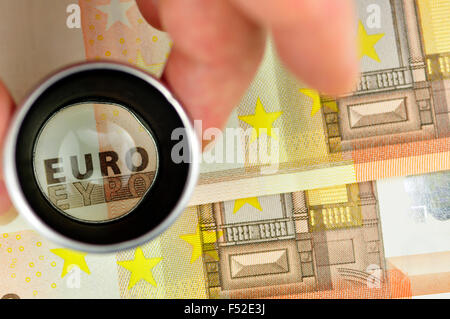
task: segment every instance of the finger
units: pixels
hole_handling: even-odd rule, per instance
[[[358,72],[358,65],[356,43],[356,27],[353,4],[352,0],[282,0],[278,1],[264,0],[231,0],[243,10],[248,15],[260,23],[264,24],[272,30],[275,43],[280,57],[289,69],[303,82],[329,95],[337,95],[351,91],[354,87]]]
[[[215,127],[222,128],[231,111],[239,102],[255,74],[264,51],[265,37],[264,32],[240,13],[226,1],[193,0],[187,1],[167,0],[160,3],[160,10],[162,23],[173,39],[174,45],[171,55],[167,64],[164,77],[173,91],[193,118],[203,120],[203,128]]]
[[[210,128],[217,128],[221,129],[224,125],[234,107],[238,105],[245,91],[252,79],[257,69],[263,50],[260,53],[254,52],[253,55],[248,55],[245,61],[240,61],[235,64],[229,64],[211,65],[200,62],[185,54],[175,47],[171,55],[165,71],[164,78],[171,89],[180,100],[184,107],[194,120],[202,120],[202,130]],[[203,148],[211,141],[207,140],[202,140]]]
[[[358,62],[357,58],[355,21],[351,2],[346,0],[321,1],[329,5],[314,19],[306,19],[289,28],[273,28],[274,39],[280,56],[284,63],[307,84],[329,95],[337,95],[350,92],[355,88],[358,71]]]
[[[13,101],[8,92],[5,86],[0,82],[0,166],[0,215],[5,212],[8,211],[11,205],[2,176],[3,176],[1,171],[3,166],[2,159],[3,155],[2,154],[3,144],[6,133],[12,114],[14,106]]]
[[[136,0],[136,2],[143,16],[147,21],[147,22],[155,28],[161,30],[163,29],[161,23],[159,16],[158,8],[159,6],[158,5],[159,1],[157,0]]]
[[[227,1],[193,0],[186,1],[172,0],[160,1],[160,17],[165,29],[171,36],[178,49],[194,59],[210,64],[220,64],[240,61],[244,55],[250,54],[255,50],[255,46],[260,46],[262,41],[262,32],[257,26],[246,18]]]
[[[3,141],[9,124],[10,119],[11,119],[14,107],[14,103],[7,89],[1,81],[0,82],[0,145],[3,145]]]

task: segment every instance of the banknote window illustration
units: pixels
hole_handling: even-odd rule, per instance
[[[336,229],[354,227],[358,227],[362,225],[362,215],[360,206],[358,204],[358,198],[359,188],[357,184],[351,185],[343,185],[326,188],[310,190],[306,192],[307,201],[310,208],[309,213],[309,222],[312,231],[320,231],[332,229]]]
[[[40,190],[56,209],[74,219],[90,222],[105,222],[122,217],[131,212],[139,204],[153,184],[158,168],[158,154],[156,144],[152,134],[133,113],[122,106],[113,104],[80,103],[71,105],[62,109],[48,119],[41,130],[34,147],[34,173]]]
[[[421,22],[420,26],[424,45],[424,49],[426,57],[427,70],[427,74],[430,80],[438,80],[442,78],[448,78],[450,75],[450,39],[447,32],[443,32],[442,30],[448,30],[448,19],[439,18],[448,14],[448,3],[446,7],[437,5],[429,1],[417,1],[418,11]],[[434,21],[431,24],[430,21]]]
[[[405,179],[405,188],[410,197],[411,207],[411,212],[410,216],[416,223],[425,223],[448,222],[450,219],[450,175],[446,172],[438,172],[427,175],[410,176]]]

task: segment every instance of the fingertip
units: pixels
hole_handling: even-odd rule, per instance
[[[2,156],[2,151],[4,139],[11,118],[13,113],[14,105],[13,101],[7,89],[0,80],[0,156]],[[0,215],[8,212],[12,205],[6,189],[6,186],[3,180],[0,180]],[[0,178],[2,178],[2,167],[3,162],[2,158],[0,158]]]
[[[159,0],[136,0],[136,2],[140,11],[142,15],[151,26],[157,29],[162,31],[163,27],[159,16]]]
[[[314,87],[319,91],[326,95],[334,97],[349,93],[355,90],[358,80],[359,76],[359,68],[356,57],[355,59],[348,57],[341,61],[335,66],[328,70],[325,70],[319,74],[326,74],[329,76],[316,77],[310,84]]]
[[[338,96],[353,91],[357,82],[359,70],[359,63],[357,55],[357,34],[354,7],[350,1],[339,2],[322,0],[321,3],[324,8],[319,15],[315,15],[309,19],[299,21],[295,26],[274,28],[272,31],[277,50],[281,58],[286,65],[297,77],[300,81],[327,95]]]
[[[7,89],[4,84],[0,81],[0,137],[0,147],[1,147],[10,119],[11,119],[14,107],[14,103]]]
[[[322,54],[317,55],[318,59],[317,61],[319,72],[322,76],[318,77],[317,84],[318,89],[325,94],[332,96],[337,96],[349,93],[355,90],[359,77],[359,68],[357,30],[355,20],[356,15],[354,5],[349,1],[344,1],[339,4],[332,0],[324,1],[330,12],[334,12],[336,17],[334,22],[330,24],[329,31],[325,28],[320,38],[316,44],[320,47],[324,47],[326,51]],[[330,18],[329,14],[325,14],[323,22]],[[323,65],[323,69],[319,68]]]
[[[347,48],[339,47],[333,48],[334,52],[330,53],[324,52],[319,52],[319,49],[306,49],[302,51],[303,48],[294,49],[292,45],[278,39],[276,43],[278,53],[281,59],[297,79],[308,86],[317,90],[324,94],[331,96],[337,96],[354,91],[357,84],[359,72],[359,62],[352,50],[357,51],[352,45]]]

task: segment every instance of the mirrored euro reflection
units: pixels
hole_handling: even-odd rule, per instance
[[[158,168],[158,150],[153,136],[134,114],[123,106],[116,104],[81,103],[68,106],[55,113],[42,127],[34,148],[34,157],[33,161],[35,177],[41,191],[49,202],[60,212],[74,219],[94,223],[110,221],[124,216],[137,207],[154,182]]]

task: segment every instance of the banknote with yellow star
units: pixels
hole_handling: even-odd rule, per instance
[[[1,263],[0,272],[0,298],[82,298],[120,298],[117,276],[116,259],[114,255],[108,256],[97,256],[58,247],[44,239],[32,230],[24,230],[22,226],[20,231],[13,231],[14,227],[7,233],[3,232],[1,236],[0,251],[0,259]]]
[[[156,239],[137,248],[109,255],[94,255],[58,247],[42,238],[17,217],[6,225],[0,225],[0,296],[20,298],[293,298],[404,298],[438,296],[450,293],[450,247],[449,243],[450,211],[450,172],[438,172],[433,174],[392,178],[376,182],[363,182],[309,190],[224,201],[191,207],[165,232]]]
[[[15,298],[77,298],[221,298],[282,297],[286,298],[407,297],[449,292],[448,173],[450,162],[450,20],[445,18],[450,10],[450,0],[357,0],[356,26],[361,73],[356,90],[338,98],[331,98],[303,85],[283,67],[269,38],[265,55],[255,79],[230,117],[224,130],[209,132],[216,141],[202,154],[201,175],[189,209],[160,237],[138,248],[113,255],[92,255],[65,249],[43,239],[24,223],[13,208],[0,213],[0,297]],[[126,62],[144,69],[158,77],[162,73],[172,45],[170,37],[146,24],[132,0],[46,0],[55,10],[36,5],[34,0],[0,2],[1,24],[18,28],[12,34],[6,27],[0,31],[10,49],[0,61],[0,72],[15,99],[20,101],[37,81],[62,66],[76,61],[105,59]],[[74,2],[79,4],[82,17],[81,29],[64,29],[66,7]]]

